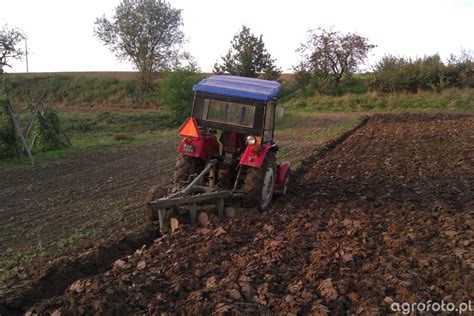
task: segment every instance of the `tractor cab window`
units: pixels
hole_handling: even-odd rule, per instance
[[[239,126],[252,128],[254,123],[255,110],[255,106],[224,101],[208,99],[205,99],[203,109],[202,115],[202,119],[213,122],[229,124]]]
[[[270,140],[273,139],[274,122],[275,112],[275,108],[276,102],[274,101],[269,101],[266,107],[265,118],[264,137],[264,141]]]

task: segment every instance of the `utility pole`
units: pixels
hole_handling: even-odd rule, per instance
[[[29,72],[28,57],[28,52],[27,39],[28,38],[24,37],[25,43],[25,50],[26,64],[26,68],[28,74]]]

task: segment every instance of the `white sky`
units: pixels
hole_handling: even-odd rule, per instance
[[[474,0],[312,0],[295,0],[291,1],[275,0],[238,0],[234,1],[214,0],[171,0],[172,6],[183,9],[184,31],[189,42],[184,46],[195,58],[203,71],[211,71],[214,64],[228,50],[232,36],[240,30],[242,24],[247,24],[255,35],[262,34],[268,50],[285,72],[291,71],[292,66],[297,64],[298,55],[295,51],[306,37],[307,30],[320,26],[327,27],[334,26],[335,30],[358,33],[369,38],[378,47],[372,51],[369,60],[371,64],[387,53],[409,57],[438,53],[445,59],[452,53],[459,54],[462,48],[474,50]],[[116,57],[93,36],[94,19],[104,14],[110,18],[119,0],[1,0],[0,11],[0,28],[5,24],[18,27],[25,31],[28,37],[30,72],[77,71],[125,71],[134,70],[131,64],[116,61]],[[25,61],[16,63],[6,72],[25,72]]]

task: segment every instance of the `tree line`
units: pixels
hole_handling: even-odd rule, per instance
[[[157,73],[184,69],[186,75],[198,72],[197,64],[188,53],[183,50],[184,39],[182,13],[180,9],[173,8],[168,2],[161,0],[122,0],[115,10],[112,18],[100,17],[95,20],[94,35],[115,54],[118,59],[131,62],[141,74],[141,83],[144,90],[151,89],[154,77]],[[308,31],[308,37],[297,50],[301,58],[294,67],[295,76],[298,86],[312,88],[323,94],[337,94],[345,91],[344,86],[354,81],[375,45],[362,35],[353,33],[342,33],[333,29],[320,28]],[[438,55],[414,59],[389,55],[384,56],[374,67],[362,84],[368,88],[384,92],[407,91],[415,92],[421,89],[431,89],[439,91],[446,87],[474,87],[474,60],[471,51],[464,51],[458,56],[452,56],[444,63]],[[277,80],[282,72],[266,48],[262,35],[256,35],[251,32],[250,28],[244,25],[231,41],[229,50],[214,66],[214,73]],[[10,65],[8,61],[21,58],[23,54],[18,44],[24,38],[21,30],[5,27],[0,32],[0,74]]]

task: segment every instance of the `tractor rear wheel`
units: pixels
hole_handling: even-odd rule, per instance
[[[248,171],[244,181],[243,194],[243,201],[246,207],[257,207],[261,210],[267,210],[269,207],[272,199],[276,174],[276,163],[275,152],[269,151],[266,156],[262,165],[260,168],[250,168]]]
[[[173,183],[178,184],[181,182],[187,181],[190,175],[196,173],[198,168],[197,164],[198,164],[197,158],[187,156],[180,154],[179,154],[176,161],[175,169],[173,177]]]
[[[149,205],[150,202],[163,197],[167,194],[167,189],[164,187],[159,185],[155,185],[150,188],[146,195],[144,200],[145,206],[145,213],[148,220],[152,222],[158,220],[158,212],[157,210],[153,210]]]

